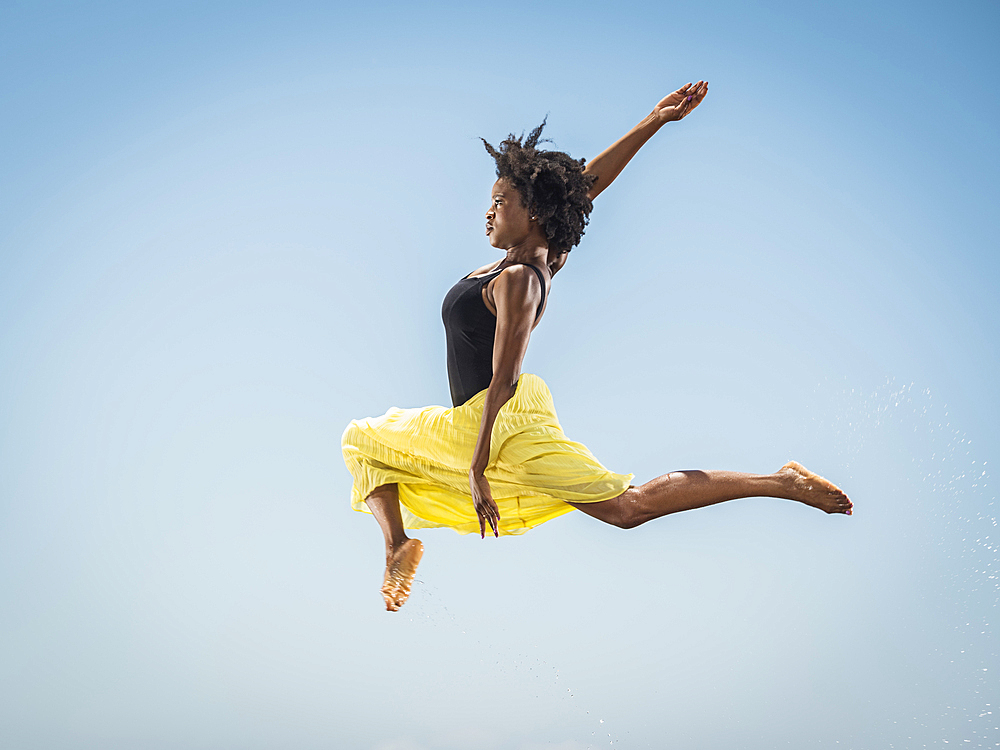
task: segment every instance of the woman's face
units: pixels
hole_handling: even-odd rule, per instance
[[[490,207],[486,213],[486,233],[492,246],[501,249],[508,249],[523,243],[531,232],[536,222],[531,221],[529,209],[523,205],[520,193],[511,186],[506,180],[500,179],[493,186]]]

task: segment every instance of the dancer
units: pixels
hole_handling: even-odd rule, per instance
[[[483,142],[496,164],[497,176],[486,217],[486,233],[492,246],[506,253],[501,260],[478,269],[456,283],[445,298],[442,311],[447,338],[447,361],[453,408],[392,409],[381,417],[353,421],[343,435],[343,455],[353,476],[352,507],[374,514],[385,537],[386,567],[382,589],[387,610],[397,611],[407,599],[424,546],[406,535],[405,529],[449,526],[462,533],[516,534],[575,509],[620,528],[631,528],[661,516],[738,498],[761,496],[796,500],[829,513],[852,514],[852,503],[838,487],[792,461],[773,474],[758,475],[726,471],[674,471],[636,487],[630,484],[632,477],[608,471],[583,445],[570,441],[559,427],[549,390],[539,376],[519,372],[532,331],[543,317],[552,280],[584,233],[594,199],[609,186],[646,141],[666,123],[681,120],[695,110],[708,93],[708,82],[688,83],[661,100],[647,117],[587,165],[562,152],[538,149],[543,123],[525,139],[511,135],[497,148]]]

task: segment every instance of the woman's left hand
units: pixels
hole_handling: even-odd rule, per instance
[[[474,504],[479,520],[481,531],[481,538],[485,538],[486,523],[488,522],[496,537],[498,538],[498,533],[500,516],[498,507],[492,497],[490,486],[483,473],[472,469],[469,474],[470,487]]]
[[[683,119],[695,109],[707,95],[708,85],[707,81],[700,81],[694,84],[686,84],[660,101],[654,108],[653,113],[659,121],[663,123]]]

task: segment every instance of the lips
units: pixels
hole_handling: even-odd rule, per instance
[[[494,227],[491,224],[487,223],[486,226],[486,233],[488,234],[492,231]]]

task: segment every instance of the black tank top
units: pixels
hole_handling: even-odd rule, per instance
[[[448,373],[453,406],[460,406],[489,386],[493,373],[492,365],[496,325],[496,318],[486,306],[482,298],[482,288],[503,271],[516,263],[504,266],[501,261],[501,266],[482,276],[460,279],[446,295],[442,308],[442,317],[446,332]],[[536,313],[536,321],[541,313],[545,298],[545,281],[542,272],[533,265],[525,264],[538,275],[542,290],[542,297]]]

